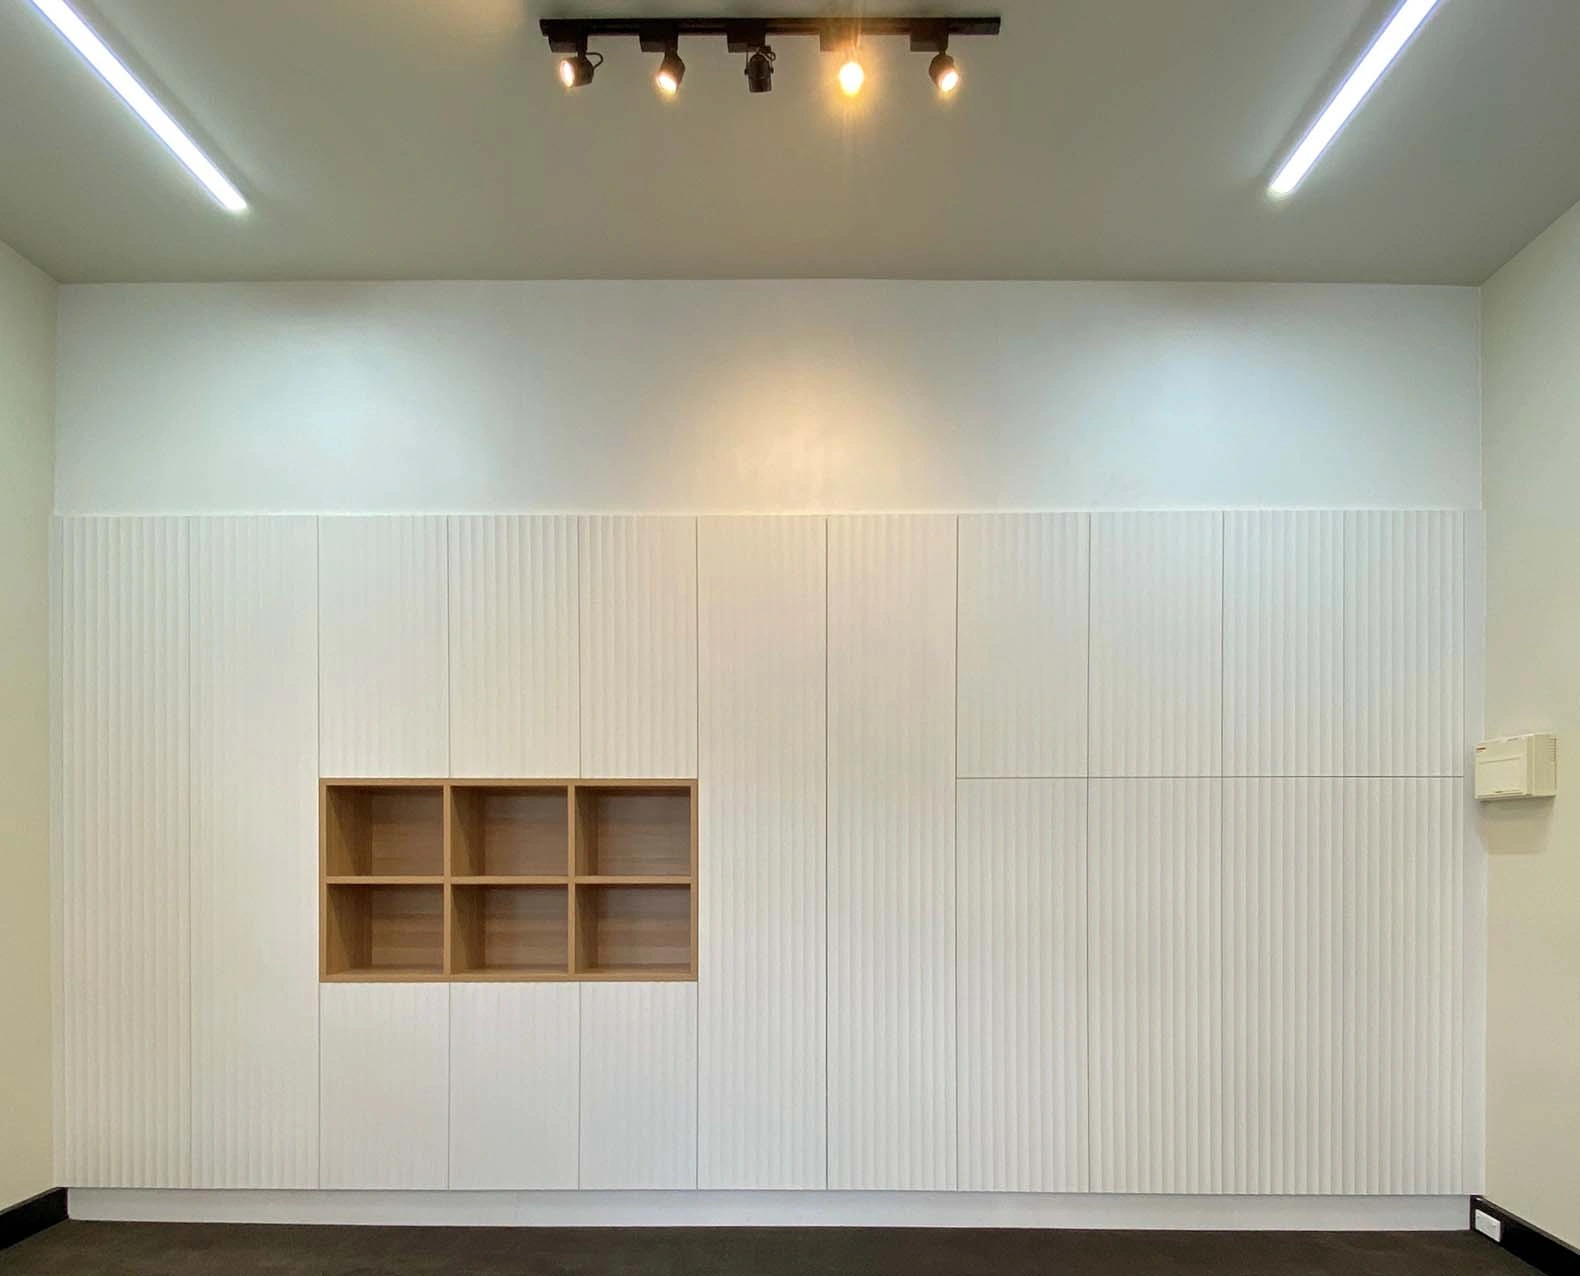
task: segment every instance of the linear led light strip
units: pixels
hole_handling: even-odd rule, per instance
[[[247,204],[239,191],[154,98],[119,59],[63,0],[30,0],[40,13],[71,43],[112,89],[143,121],[209,193],[221,207],[233,213],[245,212]]]
[[[1437,6],[1440,0],[1405,0],[1377,37],[1270,183],[1268,193],[1276,198],[1286,196],[1294,191],[1416,31]]]

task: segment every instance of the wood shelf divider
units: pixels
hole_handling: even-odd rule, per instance
[[[695,780],[419,779],[324,779],[320,784],[320,974],[324,982],[420,981],[695,980],[697,959],[697,786]]]

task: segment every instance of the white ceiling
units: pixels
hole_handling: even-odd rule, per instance
[[[535,22],[543,15],[828,12],[819,4],[582,0],[84,0],[78,7],[206,144],[254,205],[239,219],[221,213],[23,0],[0,0],[0,237],[63,281],[420,278],[697,277],[1147,278],[1479,283],[1580,196],[1580,4],[1573,0],[1448,0],[1293,199],[1274,205],[1261,194],[1270,172],[1392,6],[1372,0],[1018,0],[857,5],[863,13],[999,11],[1003,37],[955,42],[966,81],[956,102],[935,102],[922,57],[890,39],[869,46],[869,91],[851,108],[831,96],[832,65],[811,40],[782,39],[774,93],[748,97],[739,58],[715,39],[681,48],[690,68],[679,100],[660,103],[634,41],[611,42],[595,85],[572,95],[561,91]]]

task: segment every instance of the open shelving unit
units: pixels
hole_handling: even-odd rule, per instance
[[[321,978],[325,981],[389,981],[693,980],[697,974],[697,788],[695,780],[542,780],[326,779],[321,782]]]

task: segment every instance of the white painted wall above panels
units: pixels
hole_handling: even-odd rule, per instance
[[[1232,284],[956,283],[857,281],[570,282],[63,287],[60,296],[56,509],[61,512],[711,512],[1229,507],[1478,507],[1480,500],[1479,304],[1475,289]]]

